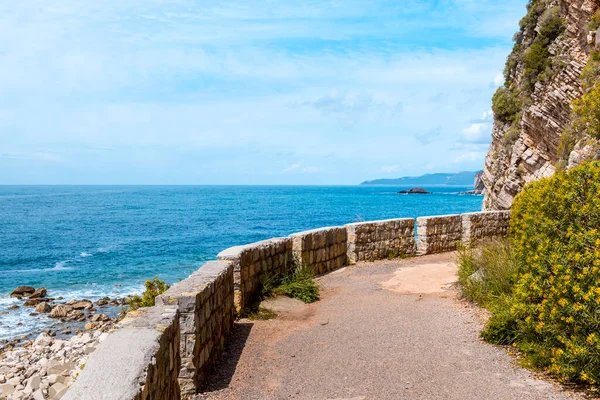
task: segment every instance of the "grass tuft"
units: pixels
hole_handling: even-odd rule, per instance
[[[459,277],[464,297],[485,307],[497,299],[510,294],[514,284],[517,270],[517,263],[513,251],[507,239],[497,239],[484,242],[476,248],[466,247],[459,249]]]
[[[319,300],[319,287],[314,278],[315,275],[312,269],[303,265],[299,265],[288,275],[283,275],[279,274],[268,279],[263,283],[263,288],[262,293],[264,297],[283,295],[300,300],[305,303],[312,303]]]

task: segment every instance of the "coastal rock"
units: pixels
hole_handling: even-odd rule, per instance
[[[105,306],[110,304],[111,299],[109,297],[105,297],[96,301],[96,305],[99,306]]]
[[[36,306],[35,311],[39,313],[48,313],[52,311],[52,307],[46,302],[41,302]]]
[[[34,307],[38,305],[38,304],[43,301],[39,299],[29,299],[25,301],[23,305],[27,307]]]
[[[423,188],[413,188],[409,190],[404,190],[397,192],[400,194],[430,194],[430,192],[429,192]]]
[[[92,316],[91,321],[93,322],[97,322],[102,321],[100,322],[105,322],[110,320],[109,316],[105,314],[96,314]]]
[[[17,305],[12,305],[8,307],[7,310],[13,310],[21,308]]]
[[[483,180],[483,171],[479,171],[475,176],[474,183],[474,189],[471,194],[479,195],[483,194],[483,193],[485,189],[485,184]]]
[[[52,308],[52,309],[49,316],[52,318],[63,318],[67,316],[67,315],[72,309],[71,307],[63,304],[59,304]]]
[[[93,303],[91,301],[85,300],[80,300],[82,301],[77,301],[71,304],[67,303],[68,304],[74,309],[77,310],[90,309],[93,307]]]
[[[22,298],[22,297],[31,295],[35,292],[35,288],[34,288],[30,286],[20,286],[16,288],[11,292],[10,297]]]
[[[47,293],[47,290],[44,288],[42,287],[35,290],[35,292],[28,296],[31,299],[43,298],[46,297]]]

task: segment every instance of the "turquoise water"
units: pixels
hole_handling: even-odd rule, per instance
[[[472,188],[460,187],[430,187],[431,195],[400,195],[396,193],[402,187],[242,187],[238,186],[170,187],[103,187],[97,186],[65,187],[0,186],[0,313],[17,300],[7,298],[11,290],[18,285],[45,286],[52,297],[95,299],[107,295],[113,297],[141,291],[144,280],[156,276],[171,282],[184,278],[225,248],[309,229],[367,220],[461,213],[481,210],[482,197],[456,194]],[[22,310],[0,316],[0,339],[20,334],[48,323],[45,317],[34,318],[27,315],[32,309]]]

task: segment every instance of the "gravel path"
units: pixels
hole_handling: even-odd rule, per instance
[[[454,289],[448,284],[456,279],[452,253],[404,260],[361,264],[334,272],[320,279],[323,288],[321,301],[307,306],[287,300],[279,300],[270,305],[280,314],[276,319],[265,321],[240,321],[226,353],[210,378],[205,391],[198,399],[331,399],[342,400],[401,399],[541,399],[579,398],[573,394],[564,393],[558,386],[536,378],[529,372],[518,367],[503,349],[483,343],[478,336],[482,325],[476,309],[458,300]]]

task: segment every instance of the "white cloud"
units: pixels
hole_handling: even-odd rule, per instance
[[[474,123],[462,130],[462,137],[465,141],[477,143],[484,141],[490,142],[490,134],[491,124],[487,123]]]

